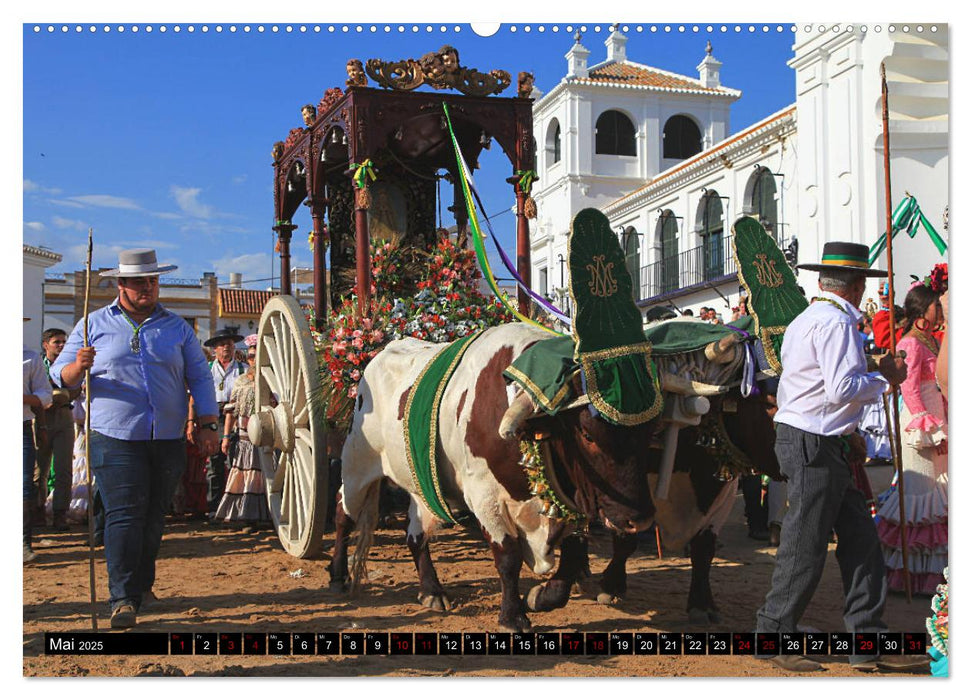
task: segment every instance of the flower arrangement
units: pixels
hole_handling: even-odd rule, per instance
[[[494,298],[479,291],[480,274],[473,251],[463,249],[445,235],[439,241],[431,253],[424,253],[421,262],[410,257],[415,251],[405,249],[395,240],[371,245],[372,276],[371,297],[363,315],[359,314],[356,289],[331,312],[329,325],[323,333],[313,333],[325,395],[328,400],[327,420],[335,428],[345,430],[349,428],[360,379],[367,365],[389,341],[407,337],[439,343],[451,342],[475,331],[513,320],[511,314]],[[410,294],[409,277],[418,277],[417,294]]]

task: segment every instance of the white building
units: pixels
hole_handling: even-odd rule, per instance
[[[730,242],[730,224],[742,214],[758,215],[794,260],[816,263],[825,240],[847,240],[872,245],[885,227],[882,133],[879,64],[885,60],[891,97],[892,198],[895,205],[908,192],[915,195],[927,217],[942,236],[941,216],[947,203],[948,169],[947,30],[943,25],[934,33],[827,31],[798,36],[789,65],[794,69],[795,104],[731,134],[728,108],[741,94],[720,84],[718,63],[709,44],[695,77],[681,76],[626,60],[625,36],[615,31],[606,39],[607,61],[586,68],[587,50],[578,42],[567,52],[567,76],[534,105],[534,132],[540,146],[534,195],[539,215],[531,236],[533,287],[565,306],[566,241],[572,216],[583,207],[600,207],[617,231],[636,285],[638,304],[643,308],[665,303],[679,309],[713,306],[727,321],[740,293]],[[922,231],[913,240],[902,234],[894,239],[896,285],[906,291],[910,274],[924,275],[941,259]],[[800,272],[799,281],[811,295],[816,276]]]
[[[46,310],[43,290],[44,286],[45,270],[62,261],[62,255],[45,248],[36,247],[24,243],[23,248],[23,316],[32,319],[23,324],[23,343],[29,347],[39,351],[43,330],[51,325],[45,316]]]

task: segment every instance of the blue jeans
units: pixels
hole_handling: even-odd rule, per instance
[[[90,435],[91,464],[105,509],[104,548],[108,571],[110,604],[113,608],[122,602],[130,602],[137,608],[141,603],[143,593],[151,591],[155,578],[155,563],[162,537],[165,516],[170,504],[177,484],[186,466],[186,448],[184,439],[141,441],[129,441],[112,438],[93,431]]]
[[[33,434],[30,421],[23,421],[23,500],[26,501],[32,500],[34,493],[33,484],[34,461],[35,463],[36,453]]]

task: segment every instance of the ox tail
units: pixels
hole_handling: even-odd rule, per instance
[[[370,549],[373,543],[379,516],[379,503],[381,479],[368,486],[367,491],[364,497],[356,523],[358,527],[358,537],[350,564],[351,594],[356,593],[367,580],[367,561]]]

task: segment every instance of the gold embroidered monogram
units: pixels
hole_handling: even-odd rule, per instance
[[[775,260],[768,260],[767,254],[761,253],[756,255],[752,264],[756,269],[759,283],[768,288],[776,288],[782,285],[784,281],[783,277],[775,268]]]
[[[608,298],[614,294],[618,288],[616,280],[614,279],[612,269],[615,263],[604,263],[606,255],[593,256],[594,264],[590,265],[586,265],[586,269],[591,273],[592,278],[589,284],[591,294],[598,297],[604,298]]]

